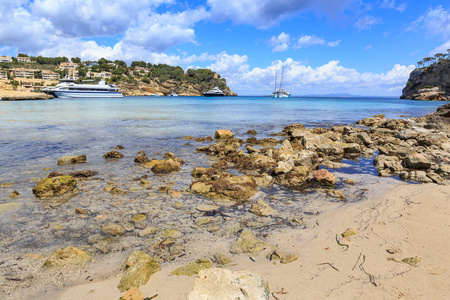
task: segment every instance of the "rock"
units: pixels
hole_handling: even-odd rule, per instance
[[[215,133],[214,138],[217,139],[227,139],[234,138],[234,134],[229,130],[225,129],[223,130],[217,130]]]
[[[58,159],[57,162],[58,165],[77,164],[82,163],[86,163],[87,161],[86,155],[80,155],[76,156],[65,156]]]
[[[302,151],[301,151],[294,157],[293,158],[295,166],[304,166],[312,170],[317,169],[319,164],[319,157],[317,153],[313,151],[310,151],[304,150]]]
[[[347,237],[355,235],[359,233],[359,231],[355,228],[348,228],[348,229],[340,235],[343,237]]]
[[[287,139],[285,140],[284,140],[278,150],[281,154],[290,155],[294,152],[293,148],[289,140]]]
[[[215,253],[213,257],[215,263],[216,263],[220,265],[225,265],[230,263],[231,262],[231,258],[228,256],[224,254]]]
[[[361,124],[370,127],[377,125],[382,122],[384,118],[374,117],[370,117],[372,118],[365,118],[356,122],[356,124]]]
[[[414,257],[410,257],[402,259],[402,262],[410,265],[415,267],[419,262],[420,264],[421,258],[422,257],[416,256]]]
[[[147,157],[145,153],[144,153],[137,155],[134,160],[135,163],[140,163],[140,164],[149,162],[149,158]]]
[[[125,233],[125,229],[122,225],[113,223],[112,224],[108,224],[103,226],[102,228],[102,232],[105,234],[109,234],[115,236],[119,236],[124,234]]]
[[[126,148],[125,147],[121,145],[118,145],[114,148],[112,149],[119,150]]]
[[[339,168],[348,167],[351,165],[343,163],[342,163],[330,161],[328,160],[324,160],[319,164],[327,168],[335,169]]]
[[[392,173],[398,173],[403,170],[403,166],[401,165],[400,160],[399,158],[395,156],[379,155],[374,159],[373,163],[375,167],[378,171],[380,176],[388,176]],[[388,171],[386,172],[382,172],[386,170]]]
[[[62,267],[68,265],[79,265],[85,264],[92,259],[86,252],[75,247],[68,247],[66,248],[62,248],[55,251],[53,255],[48,258],[44,263],[44,267],[57,267],[55,266]]]
[[[190,263],[186,266],[178,268],[171,273],[173,275],[178,275],[178,276],[182,275],[191,276],[195,274],[198,274],[201,270],[208,269],[213,267],[213,263],[208,259],[200,259],[196,261],[191,263]]]
[[[248,229],[243,229],[239,237],[236,242],[232,245],[230,249],[230,253],[234,254],[249,253],[256,253],[261,252],[264,248],[268,247],[272,247],[272,246],[257,238],[253,233],[253,232]]]
[[[426,170],[430,168],[431,164],[427,158],[423,155],[418,153],[414,153],[406,157],[404,160],[405,165],[409,168],[414,169],[422,169]]]
[[[333,190],[328,190],[326,191],[327,195],[331,196],[332,197],[337,198],[341,200],[345,199],[346,198],[344,193],[342,191],[331,189]]]
[[[134,215],[131,220],[135,223],[139,223],[144,222],[147,218],[148,217],[144,214],[136,214],[138,215]]]
[[[324,185],[334,185],[335,183],[335,176],[325,169],[320,169],[322,170],[317,170],[313,172],[313,176],[314,178],[319,184]]]
[[[141,251],[136,251],[131,254],[123,265],[121,270],[125,271],[125,275],[121,279],[118,288],[123,292],[133,287],[138,287],[147,283],[151,275],[161,270],[161,268],[157,261],[150,256],[145,253]]]
[[[299,166],[294,168],[291,172],[284,174],[274,178],[278,179],[278,183],[287,187],[292,188],[301,188],[302,185],[308,180],[309,176],[309,170],[307,167],[303,166]]]
[[[98,172],[90,170],[85,170],[83,171],[79,171],[71,173],[70,172],[70,176],[77,178],[83,179],[91,177],[96,175]]]
[[[118,300],[145,300],[145,298],[141,291],[138,288],[134,287],[132,288],[126,292],[127,293]]]
[[[123,195],[128,194],[128,191],[123,190],[116,187],[112,187],[110,190],[110,193],[114,195]]]
[[[213,199],[228,199],[239,202],[244,202],[257,193],[257,186],[253,178],[249,176],[241,175],[242,176],[221,177],[217,180],[209,181],[197,181],[191,184],[190,190],[198,194],[206,196]]]
[[[263,173],[265,174],[252,176],[252,177],[259,188],[260,187],[269,187],[273,182],[273,177],[265,173]]]
[[[196,178],[200,178],[204,177],[205,178],[209,178],[209,181],[212,176],[217,174],[217,173],[216,169],[212,168],[199,167],[195,167],[191,173],[192,177]]]
[[[40,180],[40,181],[32,190],[35,195],[40,198],[45,198],[63,195],[74,190],[77,182],[72,176],[64,175],[59,177],[51,178],[44,178]]]
[[[350,185],[354,185],[355,184],[354,180],[350,179],[345,179],[343,182],[346,184]]]
[[[239,299],[254,300],[269,300],[270,293],[267,281],[263,278],[248,271],[231,271],[226,269],[215,268],[211,269],[200,271],[195,281],[193,291],[188,295],[188,300],[204,300],[208,299],[221,300],[235,300]]]
[[[139,182],[141,185],[146,186],[151,184],[151,182],[149,180],[141,179],[140,178]]]
[[[195,224],[198,226],[200,226],[212,223],[215,221],[214,217],[200,217],[195,220]]]
[[[11,198],[15,198],[20,196],[20,193],[17,191],[13,191],[10,195]]]
[[[256,135],[258,133],[254,130],[248,130],[247,133],[248,134],[252,135]]]
[[[285,174],[290,172],[291,171],[295,168],[295,165],[293,160],[290,160],[286,161],[279,161],[276,166],[273,170],[273,172],[277,175]]]
[[[285,264],[291,263],[298,260],[298,256],[296,255],[291,255],[281,258],[280,263]]]
[[[258,199],[256,203],[252,203],[250,210],[253,213],[259,216],[268,216],[272,215],[277,214],[277,211],[272,208],[265,202],[261,199]]]
[[[57,172],[52,172],[46,177],[50,178],[59,177],[64,175],[63,173]]]
[[[349,153],[351,154],[356,153],[360,153],[361,152],[361,148],[359,144],[355,143],[341,143],[341,145],[345,153]]]
[[[158,228],[154,226],[150,225],[148,226],[145,227],[145,228],[138,232],[138,236],[141,237],[143,237],[154,234],[155,233],[158,231]]]
[[[369,135],[365,132],[361,132],[357,133],[357,136],[360,140],[366,147],[370,147],[373,143],[373,142]]]
[[[216,211],[220,209],[220,206],[215,205],[201,204],[200,204],[196,206],[196,208],[197,210],[203,212],[212,212]]]
[[[2,183],[0,186],[0,187],[4,188],[13,186],[15,184],[11,183]]]
[[[76,214],[84,214],[82,215],[87,214],[86,210],[80,208],[76,208],[75,211]]]
[[[123,158],[123,154],[119,153],[121,152],[115,151],[110,151],[103,155],[104,158],[107,159],[114,159]]]
[[[170,173],[179,171],[181,169],[181,165],[185,163],[184,162],[182,163],[181,164],[182,160],[174,159],[169,159],[165,160],[153,160],[150,162],[145,165],[145,167],[149,167],[147,165],[153,162],[153,166],[151,166],[151,168],[152,172],[159,175],[164,174],[168,174]]]

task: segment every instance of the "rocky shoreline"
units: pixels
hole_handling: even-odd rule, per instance
[[[0,100],[3,101],[17,101],[36,100],[46,100],[53,99],[54,97],[45,93],[27,92],[9,91],[3,90],[5,91],[0,91]]]
[[[83,270],[88,270],[93,261],[102,261],[107,254],[109,263],[115,264],[114,271],[123,275],[117,288],[129,298],[156,275],[179,261],[187,263],[171,273],[178,276],[199,274],[199,278],[228,276],[233,279],[245,275],[226,272],[222,269],[202,270],[225,266],[248,257],[272,263],[291,264],[298,260],[299,254],[273,243],[278,234],[273,228],[289,228],[297,231],[314,226],[314,212],[296,211],[294,202],[281,196],[264,196],[262,190],[277,187],[300,193],[316,193],[322,197],[321,208],[346,202],[350,196],[345,188],[357,189],[354,179],[335,176],[344,166],[343,159],[374,158],[373,163],[380,177],[397,176],[406,181],[449,185],[450,178],[450,103],[439,108],[436,113],[421,118],[401,119],[387,119],[380,115],[358,121],[355,126],[338,126],[330,128],[306,128],[301,124],[290,124],[272,138],[256,139],[257,133],[253,129],[246,132],[250,137],[245,140],[237,138],[228,130],[216,130],[214,137],[183,137],[188,143],[210,143],[196,148],[197,155],[207,155],[211,164],[207,166],[190,166],[191,186],[186,189],[177,189],[173,179],[186,165],[184,160],[174,153],[165,153],[162,159],[150,158],[142,151],[136,151],[133,185],[121,185],[113,178],[99,178],[96,170],[74,171],[71,167],[85,164],[90,154],[59,158],[57,165],[61,166],[37,182],[32,193],[56,212],[62,203],[80,199],[70,218],[80,220],[94,220],[96,224],[88,238],[75,246],[71,245],[57,250],[51,256],[44,253],[28,253],[20,256],[22,270],[15,268],[13,263],[6,263],[8,279],[1,283],[5,298],[27,292],[23,288],[36,285],[38,274],[45,273],[49,282],[58,286],[80,284]],[[82,204],[81,197],[90,193],[102,193],[120,210],[99,212]],[[262,299],[269,299],[273,292],[262,277],[246,273],[249,284],[240,288]],[[194,246],[200,235],[207,235],[201,238],[222,246],[227,252],[209,253],[207,244]],[[104,154],[106,165],[125,158],[121,152],[122,146]],[[349,237],[358,231],[344,232],[335,238],[337,245],[344,248],[350,244]],[[154,198],[139,197],[127,204],[122,198],[134,192],[154,193]],[[213,293],[214,287],[201,291],[196,287],[188,299],[204,299],[206,293]],[[23,191],[14,189],[14,183],[2,183],[2,188],[12,189],[11,199],[19,197]],[[180,222],[162,222],[167,214],[174,214]],[[8,207],[2,204],[1,210],[9,211],[15,202],[10,202]],[[50,278],[52,274],[61,274],[62,282]],[[60,228],[61,233],[72,235],[71,229]],[[164,184],[155,187],[156,176]],[[209,286],[206,281],[195,286]],[[124,261],[122,252],[130,254]],[[233,297],[242,296],[237,289]]]

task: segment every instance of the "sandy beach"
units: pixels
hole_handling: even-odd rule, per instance
[[[232,264],[224,267],[231,270],[248,270],[265,278],[269,284],[272,299],[448,299],[450,292],[449,250],[450,246],[450,212],[448,204],[450,197],[450,187],[432,184],[401,184],[376,199],[371,199],[355,204],[343,204],[333,211],[315,217],[315,225],[302,231],[285,230],[271,236],[268,241],[279,246],[280,252],[298,255],[298,260],[289,264],[278,264],[260,255],[243,254],[232,257]],[[192,289],[196,276],[175,276],[169,274],[179,265],[172,265],[153,275],[146,285],[139,287],[146,298],[158,294],[157,299],[185,299]],[[120,275],[102,281],[71,287],[58,295],[58,299],[119,299],[123,294],[116,288],[120,279]],[[352,227],[360,232],[352,237],[348,247],[338,246],[335,236]],[[421,260],[415,267],[400,261],[404,258],[420,256]]]

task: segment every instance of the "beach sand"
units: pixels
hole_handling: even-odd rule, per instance
[[[285,255],[298,254],[298,260],[288,264],[281,264],[269,260],[262,255],[244,254],[232,256],[233,262],[224,268],[232,270],[247,270],[264,277],[268,281],[271,294],[270,299],[450,299],[450,207],[448,203],[450,199],[450,186],[431,184],[403,184],[399,185],[376,199],[369,199],[363,202],[342,204],[335,209],[313,217],[305,230],[285,229],[268,237],[267,241],[278,246],[279,252]],[[158,294],[155,299],[186,299],[193,287],[195,276],[175,276],[169,274],[183,263],[178,262],[164,267],[151,277],[147,284],[139,288],[147,298]],[[116,288],[120,280],[120,271],[116,276],[96,282],[74,286],[60,292],[57,299],[71,300],[80,299],[119,299],[123,294]],[[339,246],[336,241],[336,234],[340,234],[352,227],[358,229],[359,233],[350,238],[349,247]],[[404,258],[420,256],[421,260],[415,267],[400,261]],[[224,252],[230,248],[227,243],[216,246],[216,250],[222,247]],[[113,267],[120,268],[120,263]]]

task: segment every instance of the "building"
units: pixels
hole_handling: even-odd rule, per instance
[[[151,71],[147,68],[144,68],[137,66],[136,65],[134,69],[139,72],[143,71],[146,75],[148,73]]]
[[[104,71],[102,72],[88,72],[87,77],[101,78],[106,79],[110,79],[111,77],[111,72],[108,72]]]
[[[34,78],[34,72],[36,72],[39,70],[30,69],[20,68],[18,69],[12,69],[11,71],[11,75],[15,77],[24,78]]]
[[[76,69],[78,68],[78,64],[77,63],[67,62],[61,62],[60,65],[60,69]]]
[[[10,56],[0,56],[0,62],[13,62],[12,57]]]
[[[31,63],[30,57],[16,57],[17,61],[21,63]]]
[[[60,78],[60,74],[49,70],[45,70],[41,71],[41,78],[44,80],[59,80]]]
[[[7,73],[5,71],[1,70],[0,71],[0,80],[3,79],[7,79]]]

